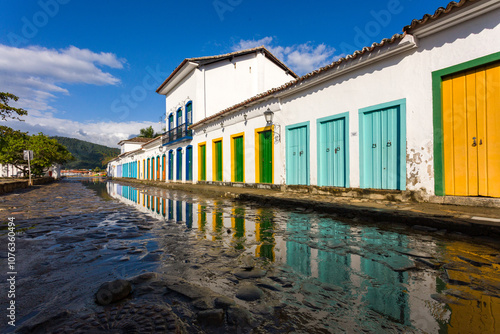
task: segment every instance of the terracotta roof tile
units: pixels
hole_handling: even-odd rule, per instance
[[[450,13],[454,12],[458,9],[470,3],[478,2],[482,0],[460,0],[458,3],[454,1],[450,2],[445,8],[441,7],[436,10],[434,14],[425,14],[422,19],[416,19],[412,20],[411,24],[404,27],[403,30],[406,33],[410,33],[410,31],[423,25],[432,22],[437,19]]]
[[[139,143],[143,143],[147,142],[151,140],[151,138],[137,137],[135,137],[130,139],[119,141],[122,142],[126,142]]]

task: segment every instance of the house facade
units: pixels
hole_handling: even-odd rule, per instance
[[[354,188],[411,191],[424,200],[435,196],[500,197],[500,38],[500,0],[463,0],[438,9],[433,15],[427,15],[403,28],[403,33],[373,44],[315,71],[290,81],[294,74],[274,60],[267,50],[259,48],[216,57],[186,59],[156,91],[166,96],[167,134],[163,136],[161,145],[167,154],[158,167],[172,170],[173,178],[162,179],[239,185],[299,185],[345,189]],[[267,79],[268,73],[276,74],[276,79]]]
[[[285,85],[244,101],[196,123],[191,127],[197,134],[193,146],[207,145],[206,153],[197,155],[195,174],[208,174],[207,180],[216,181],[219,171],[213,170],[223,164],[221,182],[265,183],[287,185],[310,185],[324,187],[412,190],[425,199],[431,196],[477,196],[500,197],[500,38],[500,1],[488,0],[453,3],[420,20],[415,20],[399,34],[372,45]],[[274,118],[266,122],[266,112]]]
[[[162,84],[156,91],[165,96],[166,106],[166,132],[152,141],[141,143],[135,142],[136,138],[119,142],[122,152],[118,158],[108,164],[108,173],[114,177],[125,177],[172,182],[196,182],[193,172],[193,158],[195,149],[192,144],[194,132],[189,128],[192,124],[206,118],[235,103],[297,78],[298,76],[281,62],[264,47],[250,49],[217,56],[193,58],[185,59]]]

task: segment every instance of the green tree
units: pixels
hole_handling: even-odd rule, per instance
[[[22,170],[27,173],[28,169],[27,162],[23,158],[23,150],[27,149],[29,140],[29,136],[25,132],[16,131],[10,128],[2,126],[1,130],[2,134],[0,141],[0,163],[5,164],[11,164]]]
[[[155,133],[155,132],[152,126],[149,126],[149,127],[141,129],[140,128],[140,132],[139,137],[148,138],[155,138],[160,135],[159,133]]]
[[[28,149],[33,150],[33,160],[31,161],[32,173],[36,175],[44,175],[47,170],[54,164],[61,164],[74,159],[70,152],[66,148],[66,147],[58,143],[56,139],[51,139],[40,132],[39,134],[30,136]]]
[[[27,161],[24,160],[23,153],[24,150],[33,150],[33,160],[31,160],[31,170],[34,175],[44,175],[47,170],[54,164],[61,164],[73,159],[72,155],[68,151],[64,146],[60,144],[54,139],[50,139],[42,133],[30,136],[25,133],[14,131],[9,135],[3,138],[5,145],[0,145],[0,163],[5,164],[11,164],[27,173],[28,169]]]
[[[6,120],[7,118],[11,118],[21,120],[18,116],[22,116],[27,115],[27,111],[21,108],[15,108],[11,106],[9,106],[9,100],[18,101],[18,97],[10,93],[2,92],[0,92],[0,116],[2,120]]]
[[[98,173],[102,170],[98,167],[95,167],[94,172],[96,173]]]

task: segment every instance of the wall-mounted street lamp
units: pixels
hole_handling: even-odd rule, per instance
[[[163,152],[164,148],[162,145],[160,148],[159,146],[159,151],[162,152]]]
[[[272,124],[274,114],[273,110],[272,112],[269,108],[264,112],[264,115],[266,122],[268,125]]]
[[[247,120],[248,115],[247,114],[243,114],[244,121],[246,122]]]
[[[281,126],[278,124],[274,124],[274,129],[273,133],[274,135],[274,139],[275,143],[279,143],[281,140]],[[272,125],[273,123],[274,112],[272,111],[268,108],[264,113],[264,115],[266,122],[268,126]]]

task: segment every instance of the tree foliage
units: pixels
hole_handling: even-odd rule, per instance
[[[155,138],[160,135],[159,133],[155,133],[155,132],[152,126],[148,126],[150,127],[140,129],[140,132],[139,137],[148,138]]]
[[[10,93],[2,92],[0,92],[0,116],[2,120],[7,120],[7,118],[22,120],[18,117],[21,116],[27,115],[27,111],[21,108],[15,108],[11,106],[9,106],[9,100],[18,101],[18,97]]]
[[[30,161],[32,173],[35,175],[42,175],[54,164],[62,164],[73,159],[73,157],[69,151],[55,140],[48,137],[41,133],[31,136],[25,133],[18,131],[14,131],[3,138],[3,143],[0,147],[0,163],[5,164],[11,164],[27,173],[28,169],[28,162],[24,159],[23,150],[33,150],[33,160]]]

